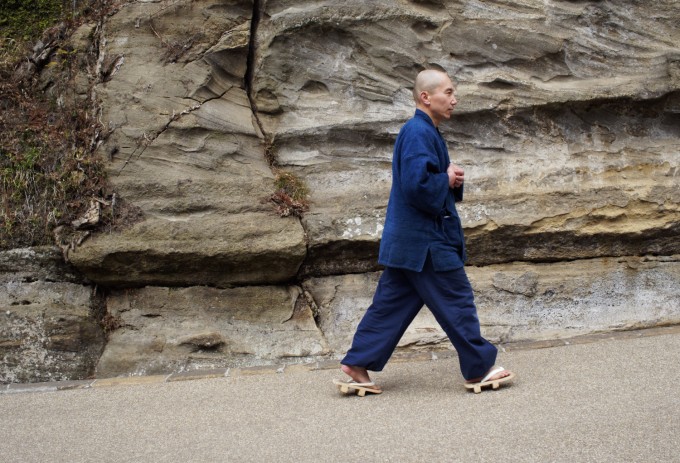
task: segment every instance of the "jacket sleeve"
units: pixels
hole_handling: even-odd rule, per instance
[[[429,214],[434,215],[439,214],[445,203],[449,188],[449,178],[446,171],[442,172],[433,139],[428,139],[428,135],[414,130],[404,141],[401,151],[400,186],[405,199],[409,205]]]
[[[464,184],[460,186],[452,189],[454,197],[455,198],[456,202],[462,202],[463,200]]]

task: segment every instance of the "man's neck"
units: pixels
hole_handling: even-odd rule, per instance
[[[420,104],[416,105],[416,108],[427,114],[434,124],[437,129],[440,121],[435,118],[431,112],[428,107],[427,107],[423,105]]]

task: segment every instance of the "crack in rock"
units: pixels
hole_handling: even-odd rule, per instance
[[[123,170],[130,162],[141,147],[141,151],[136,156],[137,160],[140,158],[148,146],[164,133],[170,126],[174,122],[178,121],[184,116],[192,113],[198,110],[206,103],[210,101],[222,98],[226,94],[228,89],[219,95],[214,97],[205,99],[203,102],[200,102],[178,113],[173,110],[173,113],[167,123],[163,127],[150,137],[149,138],[145,132],[144,137],[144,141],[139,143],[135,149],[126,160],[117,173],[120,174]]]

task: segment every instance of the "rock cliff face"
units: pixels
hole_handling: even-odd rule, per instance
[[[82,278],[73,267],[64,264],[60,251],[49,248],[33,248],[0,252],[0,360],[0,382],[28,382],[77,379],[83,379],[91,376],[102,353],[105,341],[104,330],[99,322],[103,317],[101,304],[92,288],[81,284]]]
[[[251,364],[338,355],[348,348],[354,327],[370,301],[379,273],[376,260],[391,180],[391,148],[399,128],[414,112],[410,91],[415,74],[428,66],[447,70],[457,82],[459,104],[451,120],[441,127],[454,162],[466,169],[466,199],[459,205],[468,244],[470,270],[485,335],[495,342],[543,339],[680,322],[680,30],[680,14],[673,0],[631,1],[544,0],[503,1],[392,0],[339,2],[178,0],[126,2],[99,26],[85,24],[78,35],[99,39],[101,78],[94,90],[110,133],[98,151],[110,160],[109,179],[119,195],[143,210],[144,220],[119,233],[95,235],[70,255],[72,262],[91,282],[108,289],[105,305],[119,327],[111,333],[95,372],[100,376],[142,373],[216,365]],[[310,208],[302,218],[277,216],[269,199],[278,172],[291,173],[308,185]],[[427,311],[423,311],[402,341],[402,348],[448,348],[445,337]]]

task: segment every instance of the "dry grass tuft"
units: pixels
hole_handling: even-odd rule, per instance
[[[276,189],[275,193],[270,196],[270,201],[274,202],[278,214],[283,217],[293,216],[300,217],[309,209],[308,199],[309,191],[303,181],[291,173],[279,170],[276,173],[275,185]]]

